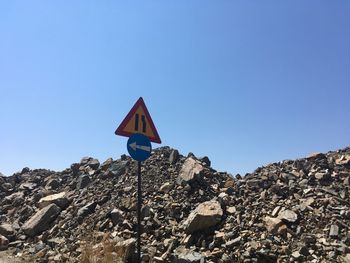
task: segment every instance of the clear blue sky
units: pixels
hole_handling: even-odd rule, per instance
[[[208,155],[214,168],[233,173],[244,173],[271,162],[302,157],[312,152],[333,150],[350,145],[350,1],[242,1],[157,1],[0,1],[0,172],[9,175],[25,166],[61,170],[85,156],[95,156],[102,162],[109,157],[118,158],[126,152],[126,138],[114,136],[114,131],[138,98],[143,96],[164,144],[176,148],[185,155],[190,151],[199,156]]]

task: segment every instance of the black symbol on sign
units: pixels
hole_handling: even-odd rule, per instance
[[[146,125],[147,125],[145,116],[143,115],[141,115],[142,128],[142,132],[145,133],[146,133]],[[139,114],[136,114],[135,117],[135,131],[139,131]]]

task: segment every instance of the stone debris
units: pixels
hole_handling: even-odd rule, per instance
[[[298,160],[287,160],[260,167],[250,174],[234,176],[211,169],[209,157],[198,158],[190,152],[187,157],[167,146],[153,150],[151,157],[142,164],[142,188],[143,196],[142,219],[142,262],[197,262],[218,263],[241,262],[350,262],[350,199],[349,195],[350,167],[350,148],[326,153],[318,153]],[[36,258],[36,262],[81,262],[87,240],[103,255],[103,244],[113,244],[111,255],[133,262],[137,224],[136,211],[137,189],[137,163],[124,155],[118,160],[109,159],[101,164],[97,159],[86,157],[61,172],[39,169],[33,170],[26,168],[10,177],[0,176],[0,250],[5,250],[16,257],[27,256]]]

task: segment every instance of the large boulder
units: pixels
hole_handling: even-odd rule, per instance
[[[191,157],[187,158],[182,167],[178,178],[177,181],[180,185],[183,182],[188,183],[198,178],[203,170],[204,170],[204,167],[196,160]]]
[[[60,213],[61,209],[55,204],[51,204],[40,210],[26,222],[25,223],[22,227],[23,232],[28,236],[34,237],[35,236],[41,233],[49,228],[51,223],[55,220]]]
[[[184,223],[185,231],[190,234],[196,231],[203,230],[204,230],[213,226],[214,226],[220,222],[223,214],[223,211],[219,202],[217,201],[208,201],[203,203],[202,203],[193,211],[191,213]]]
[[[44,197],[39,200],[38,204],[40,208],[43,208],[50,204],[55,204],[61,208],[61,209],[65,209],[68,205],[69,204],[69,200],[66,192],[62,192],[60,193],[51,195]]]

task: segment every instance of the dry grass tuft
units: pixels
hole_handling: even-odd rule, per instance
[[[123,247],[118,247],[116,242],[110,240],[108,232],[103,235],[101,242],[96,238],[85,240],[81,242],[81,257],[80,262],[85,263],[121,263],[126,262],[126,257],[127,253]]]

